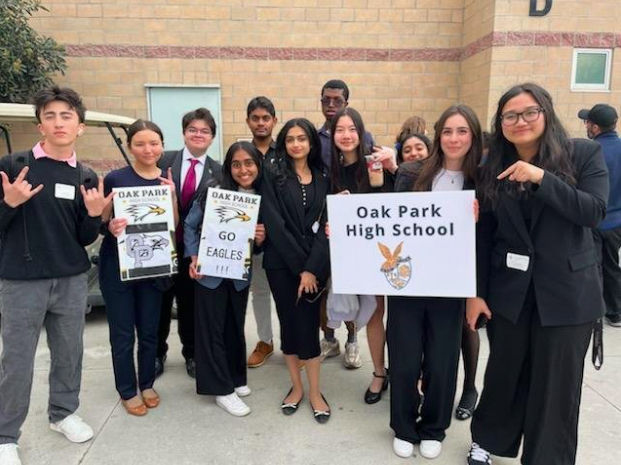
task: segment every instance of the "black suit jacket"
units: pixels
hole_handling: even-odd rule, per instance
[[[490,310],[516,323],[521,312],[528,289],[532,280],[542,326],[571,325],[583,324],[601,317],[605,308],[602,296],[602,287],[591,229],[605,217],[609,186],[607,170],[599,143],[576,138],[573,142],[572,160],[575,170],[576,186],[570,185],[547,170],[540,185],[531,187],[533,209],[530,230],[526,227],[519,200],[501,192],[496,206],[487,211],[483,207],[477,227],[477,252],[478,296],[486,300]],[[526,272],[507,267],[507,256],[509,252],[528,256],[530,260]]]
[[[265,269],[288,268],[296,277],[303,271],[308,271],[314,274],[320,282],[325,282],[329,273],[329,255],[328,242],[325,234],[326,212],[325,202],[330,186],[329,180],[321,171],[313,170],[313,180],[315,192],[309,211],[305,213],[302,201],[302,194],[298,180],[293,178],[279,179],[272,164],[264,164],[263,178],[260,190],[262,195],[261,206],[261,214],[266,230],[263,265]],[[314,233],[311,228],[317,220],[320,228]]]
[[[210,157],[207,156],[202,176],[191,200],[183,209],[181,205],[181,192],[182,188],[181,171],[183,156],[183,149],[178,151],[165,151],[158,164],[165,177],[168,168],[172,168],[172,174],[177,194],[177,198],[179,213],[179,222],[182,224],[198,194],[204,190],[209,185],[219,184],[221,180],[222,169],[221,165]]]

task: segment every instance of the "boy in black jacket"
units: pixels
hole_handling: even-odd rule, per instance
[[[28,412],[35,354],[40,332],[45,325],[51,358],[49,382],[50,392],[48,412],[50,428],[65,435],[71,442],[83,442],[92,438],[93,430],[74,413],[79,405],[83,347],[82,341],[87,294],[87,271],[90,263],[84,247],[94,242],[98,235],[103,208],[110,203],[112,196],[104,198],[102,182],[92,170],[84,168],[76,159],[75,142],[84,131],[85,109],[79,95],[72,90],[54,87],[39,92],[35,98],[36,114],[42,141],[29,151],[5,156],[0,161],[1,188],[0,193],[0,331],[3,347],[0,369],[0,463],[10,465],[20,464],[16,443]]]

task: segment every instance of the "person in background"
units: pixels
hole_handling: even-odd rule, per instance
[[[423,160],[429,157],[432,149],[432,143],[425,134],[413,132],[415,133],[406,133],[397,144],[397,164],[399,165],[404,162],[419,161]]]
[[[195,325],[196,383],[197,393],[203,395],[215,395],[215,403],[233,416],[245,416],[251,412],[250,408],[241,398],[252,394],[247,384],[246,365],[246,348],[244,327],[249,287],[252,277],[252,270],[247,280],[224,278],[201,274],[197,269],[198,254],[208,189],[197,198],[186,218],[184,232],[185,253],[191,258],[190,275],[195,281]],[[224,161],[220,189],[255,194],[261,178],[262,156],[258,149],[248,142],[236,142],[228,150]],[[253,247],[261,245],[265,237],[264,225],[257,223]]]
[[[72,442],[84,442],[93,438],[93,429],[77,415],[82,373],[83,337],[88,288],[86,272],[91,265],[84,247],[94,242],[98,236],[102,212],[113,198],[103,196],[103,183],[94,172],[77,161],[75,149],[76,141],[84,132],[86,110],[80,97],[73,89],[53,87],[38,92],[34,99],[35,113],[41,140],[32,150],[7,155],[0,160],[1,189],[0,194],[0,334],[3,352],[0,356],[0,464],[5,465],[20,465],[16,444],[29,409],[36,350],[42,328],[46,328],[50,356],[48,420],[51,429],[62,434]]]
[[[121,281],[120,273],[117,238],[127,227],[127,218],[115,217],[111,203],[101,216],[106,225],[106,231],[99,254],[99,279],[101,292],[106,304],[106,314],[108,319],[112,357],[116,388],[127,413],[138,416],[147,415],[147,408],[157,408],[160,403],[160,397],[153,387],[155,379],[155,362],[157,351],[158,329],[162,296],[161,279],[155,278]],[[108,173],[104,180],[105,193],[109,195],[114,188],[168,185],[171,189],[175,220],[178,219],[176,194],[171,171],[164,173],[157,165],[163,151],[163,135],[161,130],[154,122],[138,119],[128,128],[127,145],[134,159],[132,165]],[[135,367],[134,358],[136,334],[138,341],[138,373]]]
[[[621,247],[621,140],[616,131],[618,116],[616,111],[612,106],[605,104],[597,104],[592,109],[581,109],[577,116],[584,121],[588,137],[598,142],[601,146],[608,170],[610,187],[606,216],[594,231],[594,235],[598,251],[601,255],[603,278],[603,292],[606,309],[605,319],[612,327],[621,327],[621,272],[619,251]]]
[[[184,256],[183,223],[198,192],[210,184],[219,182],[221,171],[221,165],[209,156],[207,152],[216,135],[216,122],[210,111],[204,108],[199,108],[184,115],[181,122],[185,147],[179,151],[165,151],[158,166],[165,172],[171,169],[177,195],[179,218],[176,240],[176,248],[179,259],[178,272],[173,278],[173,286],[163,294],[158,336],[158,345],[155,369],[157,377],[163,373],[168,350],[167,338],[170,332],[171,315],[173,299],[176,303],[178,330],[187,373],[190,377],[195,378],[194,344],[194,304],[193,281],[189,276],[190,259]]]
[[[271,293],[263,265],[263,253],[261,252],[254,256],[252,264],[252,273],[253,277],[250,287],[252,295],[252,305],[257,326],[257,331],[259,339],[247,362],[249,368],[261,367],[274,352],[271,312]],[[267,97],[259,96],[252,99],[248,104],[246,122],[253,136],[252,143],[259,151],[265,163],[273,163],[275,159],[275,143],[272,136],[273,130],[278,121],[273,103]]]

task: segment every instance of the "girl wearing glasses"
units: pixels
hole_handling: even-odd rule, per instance
[[[320,315],[320,299],[329,271],[329,259],[327,239],[325,233],[325,198],[329,191],[329,180],[325,174],[321,156],[321,144],[316,130],[306,118],[296,118],[287,122],[279,133],[276,143],[277,162],[265,168],[262,189],[262,213],[266,228],[267,238],[264,248],[264,266],[275,301],[281,329],[281,348],[284,354],[292,385],[282,402],[282,412],[287,415],[296,413],[304,395],[299,362],[304,360],[309,383],[309,401],[315,420],[320,423],[328,422],[331,413],[330,408],[320,390],[320,350],[319,337]]]
[[[420,452],[423,457],[431,459],[440,455],[446,431],[450,425],[455,394],[465,304],[464,299],[454,298],[389,296],[388,304],[387,336],[391,382],[391,408],[390,425],[395,433],[393,449],[398,456],[406,458],[413,454],[414,444],[420,443]],[[412,162],[401,165],[395,185],[395,191],[453,191],[474,188],[481,154],[481,128],[477,117],[472,109],[464,105],[456,105],[445,110],[436,123],[433,147],[429,158],[421,162]],[[422,370],[422,386],[426,401],[420,406],[420,395],[416,386]],[[475,201],[474,212],[477,217],[478,207]]]
[[[195,341],[196,387],[199,395],[215,395],[216,404],[234,416],[244,416],[250,413],[250,409],[241,398],[252,394],[247,384],[246,365],[246,350],[244,327],[250,280],[227,279],[199,274],[196,269],[201,232],[208,189],[205,189],[195,200],[184,222],[184,233],[185,255],[192,258],[189,269],[190,278],[195,279]],[[227,151],[222,170],[222,189],[247,193],[256,193],[261,177],[261,154],[250,142],[235,142]],[[253,245],[260,246],[265,238],[265,227],[257,223]]]
[[[384,170],[383,175],[384,182],[381,187],[371,187],[366,156],[370,156],[372,147],[368,147],[364,142],[365,127],[360,114],[353,108],[347,107],[338,111],[332,119],[330,131],[331,137],[331,176],[332,192],[336,194],[351,194],[375,192],[392,192],[394,184],[393,177],[388,171]],[[384,359],[385,337],[385,330],[383,321],[384,311],[384,296],[376,296],[375,311],[362,319],[357,318],[356,330],[348,336],[348,341],[345,347],[345,358],[344,363],[346,368],[357,368],[361,366],[361,361],[356,338],[356,332],[362,325],[367,324],[367,334],[369,346],[374,368],[372,384],[365,393],[364,399],[367,404],[373,404],[381,400],[382,394],[388,387],[388,377]],[[360,303],[362,311],[366,306],[362,299]]]
[[[604,305],[595,249],[591,230],[605,217],[608,194],[608,175],[599,144],[581,139],[571,140],[556,115],[549,93],[538,85],[528,83],[513,87],[500,98],[494,119],[489,156],[480,176],[481,215],[477,230],[478,297],[467,300],[467,320],[471,330],[481,315],[489,319],[490,354],[482,394],[471,424],[473,442],[468,458],[469,465],[491,464],[490,454],[516,458],[522,442],[522,464],[566,465],[575,463],[579,411],[584,361],[594,321],[603,315]]]

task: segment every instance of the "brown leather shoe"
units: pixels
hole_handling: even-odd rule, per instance
[[[135,406],[130,406],[128,402],[130,402],[125,400],[121,400],[121,402],[128,414],[136,416],[143,416],[147,414],[147,406],[143,403],[142,402],[139,404]]]
[[[248,359],[247,364],[249,368],[254,368],[262,366],[273,353],[274,349],[273,342],[269,344],[259,340],[254,350]]]
[[[142,392],[142,398],[147,408],[155,408],[159,406],[161,400],[157,392],[153,389],[147,389]]]

